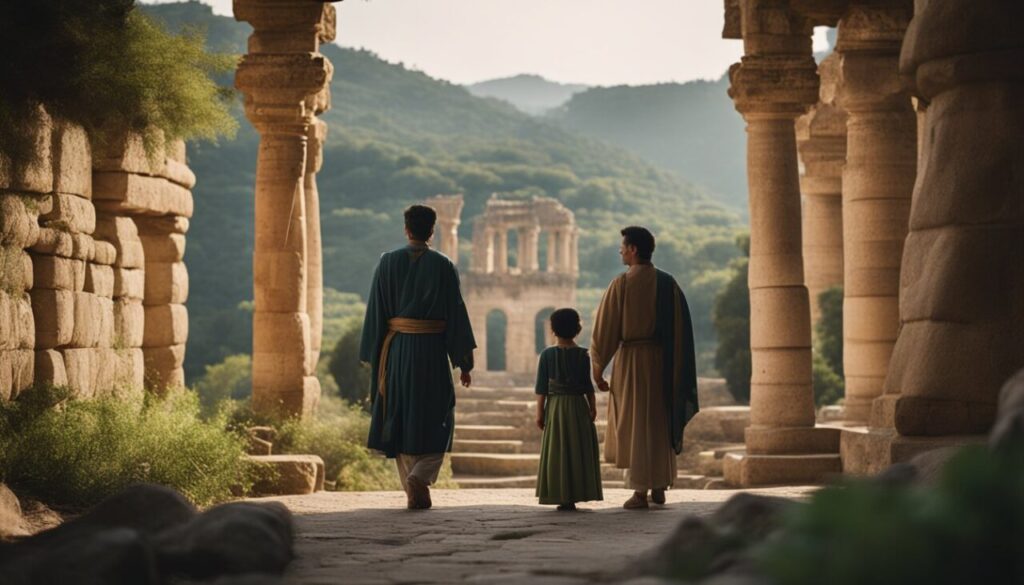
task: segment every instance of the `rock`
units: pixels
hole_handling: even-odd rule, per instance
[[[748,493],[738,493],[725,502],[711,517],[711,523],[719,529],[738,534],[753,540],[762,540],[779,527],[784,514],[798,504],[790,500],[783,498],[756,495]]]
[[[144,537],[137,531],[127,528],[80,531],[75,538],[54,541],[47,547],[25,547],[19,543],[0,550],[0,572],[4,577],[4,585],[35,585],[73,583],[77,585],[155,585],[162,583],[156,572],[153,551]]]
[[[309,494],[323,489],[325,472],[323,460],[319,456],[311,455],[266,455],[262,456],[249,456],[250,461],[268,466],[269,471],[264,478],[256,482],[252,490],[254,495],[262,496],[279,495],[296,495]]]
[[[248,439],[247,452],[250,455],[259,455],[268,456],[272,454],[272,443],[255,436],[250,436]]]
[[[1012,443],[1024,444],[1024,369],[1021,369],[1005,383],[1000,391],[996,421],[990,434],[989,443],[992,448],[996,449],[1003,448]]]
[[[0,541],[7,540],[28,535],[24,522],[21,505],[16,495],[4,484],[0,484]]]
[[[878,475],[872,480],[885,485],[897,486],[915,483],[918,484],[931,485],[937,482],[949,460],[962,450],[964,446],[948,446],[924,452],[915,456],[908,461],[894,464]]]
[[[196,579],[204,579],[220,575],[241,575],[249,573],[266,573],[281,574],[293,557],[294,535],[290,511],[279,503],[259,504],[241,502],[225,504],[213,508],[184,524],[162,533],[155,540],[157,559],[161,574],[173,575]]]

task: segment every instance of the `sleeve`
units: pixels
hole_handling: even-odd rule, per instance
[[[621,325],[622,321],[621,308],[621,297],[619,278],[625,278],[624,274],[611,282],[602,299],[597,310],[592,336],[589,359],[593,361],[595,368],[603,371],[612,360],[621,340]]]
[[[546,351],[541,353],[537,369],[537,376],[535,386],[535,393],[538,395],[547,395],[549,392],[548,387],[549,379],[549,375],[547,367]]]
[[[366,311],[363,325],[359,356],[360,361],[372,364],[380,347],[382,326],[385,321],[382,313],[384,305],[382,297],[383,293],[380,280],[382,258],[375,269],[368,297]]]
[[[595,391],[591,375],[591,362],[588,350],[584,350],[582,353],[582,384],[586,389],[588,393],[594,393]]]
[[[449,274],[449,284],[446,333],[446,345],[451,364],[465,372],[471,371],[474,367],[473,351],[477,346],[466,306],[461,293],[461,287],[457,269],[449,260],[447,267]]]

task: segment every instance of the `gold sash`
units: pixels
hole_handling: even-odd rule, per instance
[[[446,328],[446,322],[442,320],[425,320],[397,317],[388,320],[388,332],[385,337],[381,348],[378,372],[378,392],[385,401],[383,405],[386,409],[386,370],[390,347],[394,338],[398,333],[413,334],[434,334],[443,333]]]

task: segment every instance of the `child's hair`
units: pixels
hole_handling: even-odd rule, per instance
[[[573,339],[581,332],[582,328],[580,315],[577,311],[571,308],[562,308],[554,311],[550,316],[550,322],[552,330],[556,336],[565,339]]]

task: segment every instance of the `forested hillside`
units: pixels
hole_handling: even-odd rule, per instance
[[[658,235],[657,263],[675,274],[689,295],[701,348],[705,353],[714,345],[710,316],[713,296],[727,277],[723,269],[738,252],[732,242],[742,227],[736,213],[711,200],[700,188],[619,148],[576,134],[548,121],[529,116],[502,102],[474,97],[466,89],[380,60],[371,53],[327,45],[321,50],[334,63],[333,108],[323,116],[330,128],[319,183],[326,287],[365,295],[372,269],[380,253],[402,244],[401,210],[409,204],[438,193],[463,193],[466,198],[465,220],[478,213],[492,193],[518,197],[541,195],[556,197],[574,210],[583,231],[580,247],[581,288],[603,287],[621,269],[617,253],[620,226],[637,223],[649,226]],[[191,279],[189,305],[191,321],[187,368],[192,377],[230,353],[249,352],[250,337],[246,302],[251,298],[251,255],[253,232],[253,188],[258,137],[239,112],[241,127],[235,141],[190,146],[189,163],[199,177],[186,257]],[[174,31],[187,24],[209,30],[211,48],[243,53],[249,26],[212,14],[209,8],[195,2],[144,7]],[[470,222],[464,220],[461,234],[468,245]]]
[[[563,106],[548,115],[568,129],[629,149],[646,159],[711,190],[717,198],[739,209],[746,209],[745,133],[743,121],[727,94],[728,78],[724,76],[716,81],[695,81],[682,84],[670,83],[656,85],[595,88],[576,94]]]

